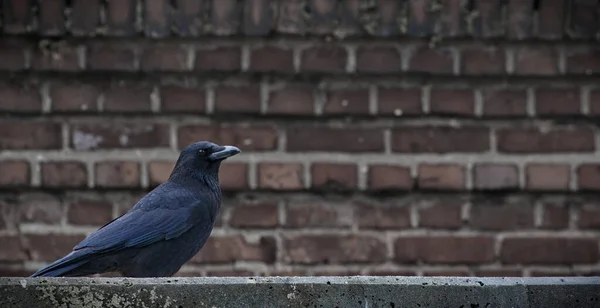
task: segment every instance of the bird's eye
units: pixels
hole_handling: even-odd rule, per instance
[[[207,153],[206,150],[202,149],[198,151],[198,154],[203,155],[205,155]]]

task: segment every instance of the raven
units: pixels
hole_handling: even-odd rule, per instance
[[[71,253],[34,273],[31,277],[53,277],[66,276],[74,277],[109,272],[119,272],[127,277],[168,277],[174,274],[202,248],[212,231],[221,203],[221,191],[218,179],[218,173],[221,162],[225,159],[241,152],[236,146],[222,146],[204,141],[191,144],[183,149],[169,178],[138,201],[131,210],[103,226],[76,245]]]

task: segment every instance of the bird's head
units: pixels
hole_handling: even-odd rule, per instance
[[[218,176],[219,167],[222,161],[241,152],[241,150],[234,146],[221,146],[211,142],[205,141],[194,143],[189,145],[181,151],[177,162],[171,176],[179,174],[183,175],[185,174],[193,176]]]

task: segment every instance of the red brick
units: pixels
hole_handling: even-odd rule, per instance
[[[595,115],[599,115],[600,113],[600,90],[592,90],[589,94],[589,108],[590,114]]]
[[[483,46],[479,45],[465,48],[462,52],[462,72],[467,74],[482,75],[503,74],[505,70],[505,49],[492,46]]]
[[[509,0],[506,8],[507,12],[507,19],[506,23],[507,27],[507,37],[514,39],[524,39],[531,36],[533,28],[533,13],[534,15],[533,8],[534,7],[533,0]]]
[[[31,256],[31,259],[35,261],[41,261],[50,262],[62,257],[71,252],[72,248],[86,237],[83,235],[72,235],[54,234],[33,234],[25,235],[25,240],[28,244],[29,251]]]
[[[402,4],[396,1],[392,0],[385,0],[381,1],[378,1],[377,10],[378,15],[380,19],[375,29],[374,35],[381,36],[387,36],[398,35],[400,31],[398,24],[398,19],[400,15],[401,7]]]
[[[21,121],[17,122],[0,122],[0,130],[3,134],[0,134],[0,149],[17,149],[21,150],[38,149],[45,150],[61,148],[62,143],[61,130],[61,124],[49,122],[30,122]]]
[[[466,270],[453,269],[449,269],[447,270],[427,270],[423,272],[423,276],[448,277],[466,277],[470,276],[469,272]]]
[[[413,36],[422,37],[430,35],[434,31],[436,15],[433,15],[431,11],[431,4],[427,1],[412,1],[407,4],[408,15],[407,26],[407,31],[409,35]]]
[[[199,17],[205,9],[205,5],[209,2],[205,1],[187,0],[176,0],[174,7],[172,7],[173,15],[173,22],[172,31],[182,36],[188,37],[205,33],[203,24],[197,22]]]
[[[581,113],[581,101],[579,89],[573,88],[567,89],[537,89],[535,94],[536,96],[536,111],[537,115],[547,115],[551,116],[556,115],[576,115]]]
[[[88,123],[75,124],[72,128],[72,136],[71,143],[76,150],[106,149],[127,148],[151,148],[162,147],[164,148],[169,146],[169,127],[165,124],[158,124],[138,122],[138,123],[109,122],[97,123],[88,122]]]
[[[285,87],[282,89],[273,90],[270,92],[268,105],[267,114],[284,115],[311,115],[315,113],[314,109],[315,107],[313,89],[309,86],[291,85]]]
[[[258,185],[260,189],[279,190],[299,190],[304,188],[304,173],[302,164],[298,163],[260,163],[258,166]]]
[[[247,127],[243,126],[187,125],[179,128],[179,147],[183,148],[192,143],[204,140],[209,140],[218,144],[232,145],[236,145],[243,151],[264,151],[275,150],[277,147],[277,133],[273,127],[264,125]]]
[[[569,210],[566,206],[562,205],[545,204],[543,208],[543,213],[542,217],[541,228],[548,229],[564,229],[568,227],[569,223]]]
[[[0,276],[3,277],[30,277],[34,272],[34,271],[23,269],[2,268],[0,268]]]
[[[578,228],[583,229],[600,229],[600,207],[596,204],[585,204],[580,208],[579,215],[577,222]]]
[[[88,200],[84,199],[85,200],[79,200],[70,204],[68,210],[67,219],[68,223],[75,225],[80,225],[101,226],[112,220],[112,203],[105,201]]]
[[[344,90],[330,91],[326,94],[328,98],[324,105],[323,113],[327,115],[365,115],[369,114],[369,93],[368,89],[358,89],[354,90]]]
[[[446,190],[459,190],[465,188],[466,180],[465,170],[463,166],[448,164],[421,164],[418,168],[418,187],[421,189]]]
[[[50,0],[46,1],[39,2],[39,28],[43,34],[48,35],[59,35],[64,33],[65,27],[65,21],[64,10],[66,9],[64,1],[60,0]]]
[[[276,254],[277,246],[274,238],[270,237],[261,237],[257,243],[247,241],[241,236],[229,235],[231,236],[211,236],[197,255],[192,258],[191,263],[232,263],[238,261],[258,261],[270,264],[274,262],[276,258]]]
[[[374,237],[362,235],[342,235],[325,234],[321,235],[302,235],[284,238],[284,260],[293,264],[334,264],[357,263],[379,263],[385,261],[387,253],[385,243],[379,239]]]
[[[131,71],[135,69],[134,65],[135,59],[134,49],[131,45],[124,43],[112,43],[104,42],[102,43],[94,43],[88,46],[86,50],[88,54],[87,57],[87,68],[94,70],[108,70]]]
[[[149,44],[141,51],[140,62],[141,69],[147,71],[188,71],[188,52],[183,45],[176,43],[160,43],[158,44]]]
[[[25,50],[28,46],[27,42],[20,40],[12,40],[5,38],[0,43],[0,59],[3,59],[0,62],[0,69],[5,70],[12,70],[16,71],[25,69]]]
[[[385,88],[381,87],[378,90],[378,114],[399,116],[404,115],[417,115],[422,113],[421,94],[421,89],[415,89]]]
[[[150,99],[152,89],[150,85],[141,83],[127,83],[121,82],[119,83],[114,83],[106,90],[105,95],[104,107],[105,111],[116,112],[151,112]]]
[[[133,34],[135,30],[136,1],[132,0],[108,0],[108,4],[106,14],[106,21],[110,35],[125,36]]]
[[[196,51],[195,60],[195,70],[218,71],[237,71],[241,70],[241,51],[240,47],[234,47],[223,46],[210,49],[200,49]]]
[[[598,20],[597,9],[595,1],[585,0],[579,1],[568,1],[569,8],[564,8],[569,11],[569,17],[566,31],[571,37],[593,39],[597,33],[598,29]]]
[[[287,151],[292,152],[349,152],[353,153],[364,152],[381,152],[384,150],[383,137],[383,133],[382,129],[362,128],[348,126],[344,128],[334,128],[318,126],[295,126],[288,129],[287,134]]]
[[[176,162],[174,161],[153,161],[148,164],[148,169],[149,179],[150,184],[154,186],[158,185],[164,182],[169,178],[174,167]]]
[[[559,277],[574,276],[578,276],[571,270],[566,270],[560,269],[558,270],[532,270],[529,275],[531,277]]]
[[[533,207],[529,205],[517,203],[497,204],[493,201],[474,204],[471,209],[470,220],[470,224],[474,229],[490,231],[511,230],[524,230],[532,228],[534,224]]]
[[[368,45],[359,47],[356,52],[356,69],[358,72],[377,73],[386,73],[399,72],[401,69],[401,59],[399,51],[394,47]]]
[[[322,72],[333,72],[337,73],[344,72],[346,68],[347,58],[348,57],[346,49],[342,46],[330,45],[325,45],[321,46],[316,46],[302,51],[301,56],[301,71]]]
[[[368,188],[372,190],[410,190],[413,185],[413,180],[409,168],[404,166],[382,165],[370,165],[368,173]]]
[[[563,36],[564,22],[564,14],[566,13],[565,4],[565,0],[546,0],[539,3],[540,6],[538,10],[538,33],[540,37],[547,38],[559,38]]]
[[[315,163],[311,165],[312,185],[313,188],[325,190],[349,190],[356,189],[358,183],[357,166],[353,164],[329,163]]]
[[[28,257],[20,240],[19,236],[10,236],[4,235],[0,237],[0,246],[4,248],[0,252],[0,261],[5,262],[10,262],[27,260]]]
[[[475,272],[475,276],[478,277],[522,277],[523,275],[521,271],[516,269],[482,269],[480,270],[476,270]]]
[[[16,0],[9,1],[3,1],[3,10],[2,14],[3,24],[3,32],[11,34],[19,34],[28,32],[28,27],[31,26],[34,16],[32,8],[30,7],[33,3]]]
[[[52,107],[53,111],[64,112],[87,112],[85,111],[93,112],[97,111],[98,100],[101,90],[93,84],[74,82],[55,82],[50,85],[50,96],[52,103]]]
[[[513,89],[487,89],[482,91],[483,105],[483,114],[486,116],[504,116],[508,117],[515,116],[527,116],[527,94],[525,90]]]
[[[271,34],[276,22],[277,14],[275,11],[278,3],[272,1],[258,0],[244,2],[243,15],[243,24],[242,28],[245,34],[251,36],[265,36]]]
[[[206,104],[205,99],[206,95],[204,89],[199,87],[192,87],[172,85],[165,85],[160,87],[160,91],[161,111],[166,112],[174,112],[197,113],[204,113],[206,109]]]
[[[448,203],[444,202],[445,203],[424,204],[418,209],[419,219],[419,226],[422,227],[438,229],[456,229],[460,228],[462,224],[461,211],[461,204],[451,203],[453,202]]]
[[[437,114],[464,115],[474,115],[475,111],[475,102],[473,90],[449,89],[432,89],[430,96],[430,113]]]
[[[411,127],[407,126],[398,128],[392,130],[391,145],[392,151],[404,153],[425,153],[429,152],[433,153],[470,152],[472,153],[488,151],[490,147],[489,132],[487,128],[475,127],[464,127],[460,128],[444,127],[419,127],[415,126]]]
[[[15,205],[16,209],[15,215],[11,222],[18,223],[38,223],[59,225],[64,216],[64,208],[59,199],[55,196],[44,193],[24,193],[19,196],[20,197]]]
[[[356,220],[359,228],[364,229],[376,229],[380,230],[399,229],[403,229],[410,228],[411,225],[410,220],[410,207],[406,205],[388,204],[376,204],[378,205],[360,203],[356,205]]]
[[[577,264],[596,263],[600,258],[598,244],[598,240],[594,238],[584,238],[546,237],[542,238],[538,237],[532,238],[520,237],[518,238],[505,238],[502,243],[500,258],[501,262],[507,264]]]
[[[451,50],[444,48],[433,49],[426,46],[413,49],[409,64],[409,70],[416,72],[439,73],[451,74],[453,71],[453,54]]]
[[[234,207],[231,213],[229,224],[233,227],[240,228],[273,228],[279,226],[277,204],[273,203],[261,203],[259,204],[245,204]]]
[[[158,1],[153,1],[145,2],[143,12],[144,12],[145,32],[146,36],[151,37],[164,37],[170,34],[171,20],[171,13],[172,15],[171,6],[172,1],[163,0]]]
[[[219,271],[207,271],[207,277],[245,277],[256,276],[253,272],[244,270],[231,270],[233,271],[226,270],[223,270]],[[196,276],[190,276],[193,277],[198,277]]]
[[[556,51],[550,47],[523,47],[515,50],[514,62],[515,73],[523,75],[551,75],[558,74],[558,59]]]
[[[591,130],[585,127],[572,127],[568,128],[552,128],[548,131],[544,131],[534,128],[511,128],[501,129],[497,131],[497,146],[499,152],[512,153],[537,153],[552,152],[557,153],[580,152],[591,152],[595,150],[594,134]]]
[[[95,32],[96,28],[100,23],[100,4],[101,0],[72,0],[71,15],[71,30],[73,34],[78,36],[81,35],[91,34]]]
[[[304,4],[306,8],[304,10],[308,9],[309,12],[303,11],[304,17],[310,20],[308,24],[308,30],[311,34],[322,35],[326,35],[331,34],[336,27],[337,22],[342,22],[336,13],[336,1],[328,0],[322,0],[318,1],[309,1],[308,3]]]
[[[473,21],[473,31],[476,37],[497,37],[504,33],[504,16],[502,11],[504,4],[502,0],[489,0],[487,1],[480,1],[473,3],[475,4],[474,11],[476,15]]]
[[[244,87],[233,87],[223,86],[215,89],[215,113],[247,113],[256,114],[260,113],[260,105],[261,97],[259,88],[254,86]]]
[[[357,270],[348,270],[344,269],[342,270],[329,270],[315,271],[312,276],[330,276],[328,277],[335,276],[361,276],[360,272]]]
[[[489,164],[476,164],[473,171],[474,185],[475,189],[488,190],[515,189],[519,187],[518,169],[516,165],[510,164]]]
[[[416,272],[410,270],[396,269],[374,269],[368,271],[368,275],[373,276],[417,276]]]
[[[219,180],[221,188],[225,191],[232,190],[244,190],[249,188],[248,180],[248,166],[243,163],[237,163],[225,162],[220,166],[219,176]]]
[[[19,160],[5,160],[0,162],[0,170],[3,170],[0,174],[0,187],[24,186],[29,184],[30,180],[30,167],[28,162]]]
[[[411,236],[398,238],[395,242],[395,258],[396,262],[405,263],[413,263],[420,261],[427,263],[437,264],[441,263],[446,264],[470,264],[487,263],[493,261],[494,257],[494,239],[486,236],[435,236],[419,237]],[[477,247],[477,249],[472,248]]]
[[[526,168],[526,188],[533,190],[569,190],[570,174],[570,166],[563,164],[529,164]]]
[[[31,112],[40,113],[42,106],[40,91],[36,85],[30,84],[22,84],[3,82],[0,85],[0,112],[7,112],[15,113],[24,112]]]
[[[285,228],[350,228],[354,222],[355,218],[352,207],[348,204],[341,204],[329,203],[321,201],[313,201],[295,202],[293,201],[285,206],[286,214]]]
[[[140,183],[140,167],[137,162],[119,161],[106,161],[106,162],[95,163],[96,186],[101,187],[115,188],[122,187],[139,187]]]
[[[72,161],[65,161],[63,162],[45,162],[41,164],[41,169],[42,185],[46,187],[87,187],[87,169],[84,163]]]
[[[250,65],[249,69],[252,71],[266,71],[285,72],[289,73],[294,71],[293,56],[293,50],[286,48],[281,48],[273,46],[264,46],[264,47],[253,49],[250,56]]]
[[[569,50],[566,54],[566,65],[568,73],[585,74],[591,74],[600,72],[600,48],[593,49],[589,48],[590,49],[573,49]]]
[[[76,71],[80,69],[79,65],[78,46],[62,41],[61,42],[41,44],[36,47],[33,51],[31,62],[31,66],[35,69],[42,70],[72,71]]]
[[[579,190],[600,190],[600,164],[593,164],[587,163],[589,164],[581,164],[577,169],[577,178],[578,186]]]
[[[237,0],[226,0],[222,1],[212,1],[210,16],[213,17],[210,19],[211,27],[211,32],[216,35],[232,35],[238,33],[241,27],[242,17],[242,10]]]
[[[460,0],[450,0],[442,3],[441,13],[439,18],[441,29],[441,33],[445,36],[452,37],[461,36],[465,34],[466,28],[466,24],[463,22],[465,7],[466,4]]]

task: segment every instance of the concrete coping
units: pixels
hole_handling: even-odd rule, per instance
[[[0,307],[172,307],[176,308],[191,307],[336,307],[344,308],[359,307],[365,308],[382,307],[452,307],[460,308],[509,307],[542,307],[549,308],[600,307],[600,277],[499,278],[451,277],[352,276],[348,277],[271,277],[121,278],[0,278]]]

